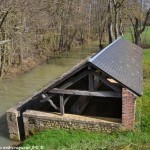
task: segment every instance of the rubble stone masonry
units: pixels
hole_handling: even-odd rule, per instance
[[[9,109],[11,110],[7,111],[7,122],[9,130],[10,139],[17,140],[15,141],[20,141],[20,134],[19,130],[18,121],[19,112],[13,109]]]
[[[60,114],[52,113],[47,113],[43,112],[33,111],[30,110],[23,113],[23,117],[25,130],[25,136],[27,137],[37,132],[47,129],[57,129],[61,128],[70,129],[79,129],[91,131],[108,132],[116,131],[121,130],[121,123],[116,123],[108,121],[106,121],[94,118],[81,116],[69,114],[66,114],[62,116]]]

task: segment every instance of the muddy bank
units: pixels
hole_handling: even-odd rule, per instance
[[[9,68],[7,73],[3,76],[3,79],[8,79],[13,78],[19,75],[21,75],[30,71],[39,65],[40,65],[46,62],[48,60],[46,59],[40,59],[36,58],[38,59],[33,58],[29,58],[25,60],[24,60],[20,66],[16,65]]]

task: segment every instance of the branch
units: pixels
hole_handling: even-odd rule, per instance
[[[117,2],[116,4],[116,8],[120,8],[123,4],[125,0],[120,1],[122,2]]]
[[[9,7],[7,11],[5,13],[0,23],[0,29],[1,29],[3,24],[6,19],[8,14],[11,9],[11,7]]]
[[[1,29],[4,22],[8,14],[8,11],[5,11],[7,12],[3,15],[5,16],[3,17],[1,22],[0,23],[0,29]]]
[[[144,22],[143,27],[140,31],[140,33],[144,32],[145,28],[150,16],[150,7],[146,14],[146,16]]]
[[[125,0],[120,1],[122,2],[117,2],[114,0],[112,0],[112,2],[115,8],[116,9],[120,8],[123,4]]]
[[[135,25],[132,18],[131,19],[130,15],[128,15],[129,18],[133,27],[133,28],[135,32]]]

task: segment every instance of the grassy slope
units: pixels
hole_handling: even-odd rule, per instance
[[[143,63],[144,75],[144,95],[140,98],[138,98],[137,102],[137,106],[136,119],[137,117],[136,126],[136,130],[133,132],[109,133],[111,134],[101,133],[94,133],[82,131],[68,131],[59,129],[57,130],[48,130],[37,134],[28,139],[24,142],[23,146],[35,146],[39,145],[39,146],[43,145],[45,150],[50,150],[54,149],[63,150],[69,150],[67,149],[74,150],[82,150],[87,149],[85,150],[110,149],[108,150],[115,149],[129,150],[140,149],[145,150],[145,149],[149,150],[150,148],[150,49],[144,49],[144,59]],[[150,36],[147,41],[150,43]],[[149,31],[150,33],[150,29],[149,27]],[[129,40],[129,35],[128,38]]]

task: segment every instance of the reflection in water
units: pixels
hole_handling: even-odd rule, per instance
[[[21,100],[25,99],[27,97],[37,90],[57,77],[68,70],[74,65],[94,52],[98,51],[98,47],[93,44],[89,46],[77,48],[72,49],[69,53],[66,53],[52,57],[48,62],[48,63],[42,65],[36,68],[30,72],[15,78],[16,79],[11,79],[5,80],[0,83],[0,134],[0,146],[9,146],[15,143],[15,142],[9,140],[8,136],[8,132],[6,119],[6,115],[5,113],[7,109],[16,104]]]

